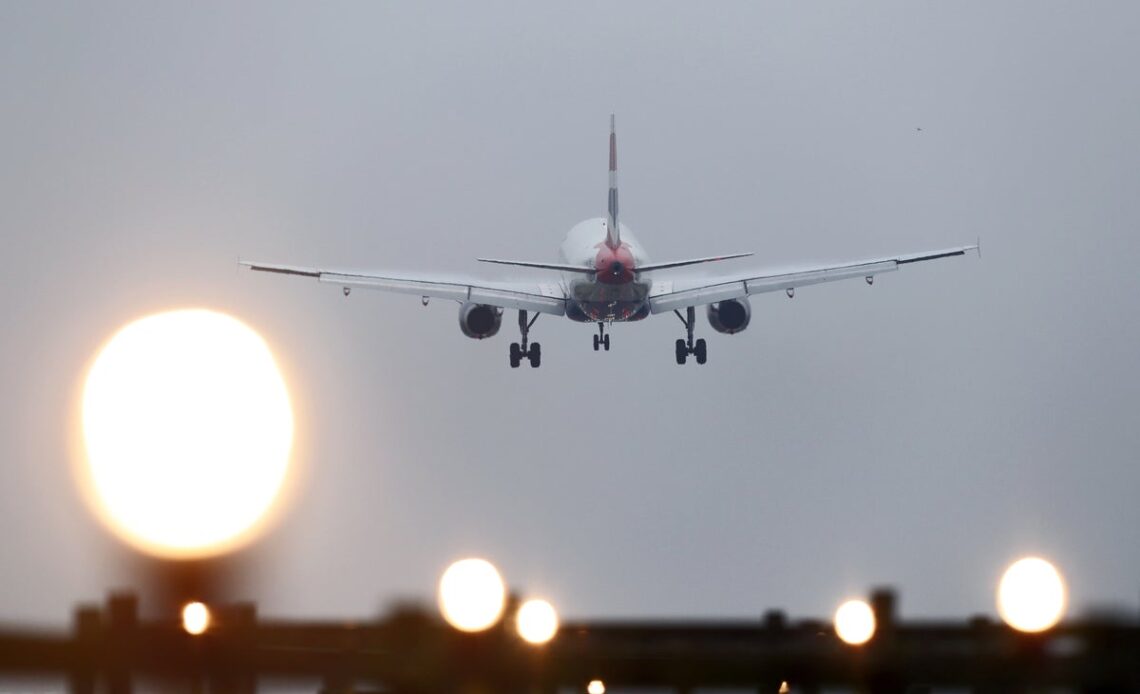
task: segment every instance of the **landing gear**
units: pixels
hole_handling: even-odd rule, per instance
[[[598,351],[603,348],[605,351],[609,351],[610,347],[610,336],[605,333],[605,327],[603,322],[597,322],[599,334],[593,337],[593,345],[594,351]]]
[[[705,364],[707,360],[707,344],[703,338],[694,340],[695,316],[695,307],[687,307],[685,317],[677,310],[673,311],[685,326],[687,335],[685,339],[677,339],[675,343],[675,355],[677,364],[682,365],[686,363],[688,355],[692,354],[698,364]]]
[[[536,313],[533,318],[528,319],[526,310],[519,310],[519,325],[521,336],[521,343],[511,343],[509,352],[510,364],[511,368],[518,368],[524,358],[529,360],[531,367],[536,368],[540,366],[541,360],[541,348],[539,343],[528,343],[528,331],[540,314]]]
[[[529,349],[524,351],[517,342],[510,345],[510,364],[512,368],[518,368],[523,358],[528,359],[532,367],[537,368],[541,362],[541,349],[539,343],[534,343],[530,344]]]

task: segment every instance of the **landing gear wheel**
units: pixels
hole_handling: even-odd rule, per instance
[[[682,316],[679,310],[673,310],[686,329],[686,339],[676,339],[676,360],[679,365],[685,364],[688,355],[693,354],[698,365],[706,363],[707,357],[707,347],[706,342],[703,338],[694,340],[695,315],[695,308],[690,306],[686,308],[686,315]]]
[[[596,352],[602,349],[609,352],[610,346],[610,340],[608,335],[605,330],[605,323],[601,321],[597,322],[598,333],[593,336],[593,347]]]
[[[519,310],[518,323],[521,335],[521,343],[510,343],[510,366],[517,369],[524,358],[530,362],[532,368],[537,368],[541,362],[541,346],[537,343],[528,343],[529,330],[540,314],[536,314],[528,320],[527,310]]]

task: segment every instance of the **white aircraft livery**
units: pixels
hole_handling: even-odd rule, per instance
[[[598,332],[593,336],[593,350],[610,350],[610,336],[605,329],[614,322],[640,321],[654,314],[672,312],[681,320],[687,336],[675,342],[675,362],[683,365],[691,355],[699,365],[707,362],[707,341],[694,338],[696,307],[706,306],[708,321],[716,332],[735,335],[750,325],[750,295],[783,290],[790,299],[798,287],[831,281],[861,277],[870,285],[876,275],[913,263],[961,255],[980,248],[977,244],[927,252],[792,269],[751,271],[683,279],[673,275],[676,268],[746,257],[750,252],[657,263],[650,262],[640,243],[619,219],[615,128],[612,114],[610,121],[608,210],[606,217],[589,219],[576,225],[568,233],[560,248],[561,262],[539,262],[478,258],[482,262],[524,267],[551,272],[551,281],[490,281],[400,273],[350,271],[239,261],[253,270],[308,277],[342,287],[346,296],[356,287],[422,296],[425,305],[431,297],[459,302],[459,326],[464,335],[479,340],[498,334],[505,309],[517,310],[521,339],[509,346],[510,366],[516,369],[525,358],[533,368],[541,365],[541,344],[528,341],[529,332],[540,313],[563,316],[580,323],[596,323]]]

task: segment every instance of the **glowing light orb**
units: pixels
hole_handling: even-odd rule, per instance
[[[206,605],[200,602],[190,602],[183,607],[182,614],[182,625],[184,630],[191,635],[201,635],[209,628],[211,617],[210,613]]]
[[[840,605],[835,614],[834,621],[834,628],[840,639],[851,645],[861,645],[867,642],[873,637],[876,627],[875,616],[869,604],[864,601],[855,599],[847,601]]]
[[[527,642],[538,645],[549,642],[557,633],[559,626],[559,619],[556,611],[550,603],[541,599],[531,599],[522,604],[516,616],[516,625],[519,635]]]
[[[506,591],[504,583],[497,569],[487,560],[471,558],[458,561],[449,566],[441,578],[438,591],[439,606],[444,619],[455,628],[467,632],[483,631],[497,623],[502,615],[505,605]]]
[[[598,679],[594,679],[589,682],[587,686],[587,694],[605,694],[606,688],[602,680]]]
[[[1041,632],[1055,626],[1063,616],[1067,603],[1067,590],[1061,574],[1050,562],[1037,557],[1027,557],[1014,562],[1005,571],[999,584],[997,596],[997,605],[1000,616],[1010,627],[1025,632]]]
[[[199,557],[227,551],[253,538],[281,490],[288,471],[294,421],[285,383],[265,342],[253,330],[230,316],[206,310],[178,310],[145,317],[125,326],[104,346],[87,374],[82,397],[82,431],[87,454],[83,473],[90,497],[104,522],[126,541],[149,553],[170,557]]]

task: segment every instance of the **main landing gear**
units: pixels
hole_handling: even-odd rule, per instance
[[[523,358],[529,360],[531,367],[536,368],[540,366],[541,360],[541,349],[539,343],[530,343],[528,348],[528,331],[540,314],[536,313],[533,318],[528,319],[526,310],[520,310],[518,319],[521,336],[521,343],[510,343],[510,368],[518,368]]]
[[[673,311],[685,326],[687,335],[686,339],[677,339],[675,345],[675,352],[677,364],[682,365],[686,363],[687,356],[691,354],[695,357],[697,364],[705,364],[707,359],[707,348],[706,341],[702,338],[694,341],[695,315],[695,308],[690,306],[686,310],[686,316],[682,316],[678,310]]]
[[[598,351],[603,347],[605,351],[609,351],[610,347],[610,336],[605,333],[605,328],[604,323],[599,321],[597,324],[599,333],[593,337],[593,347],[594,351]]]

